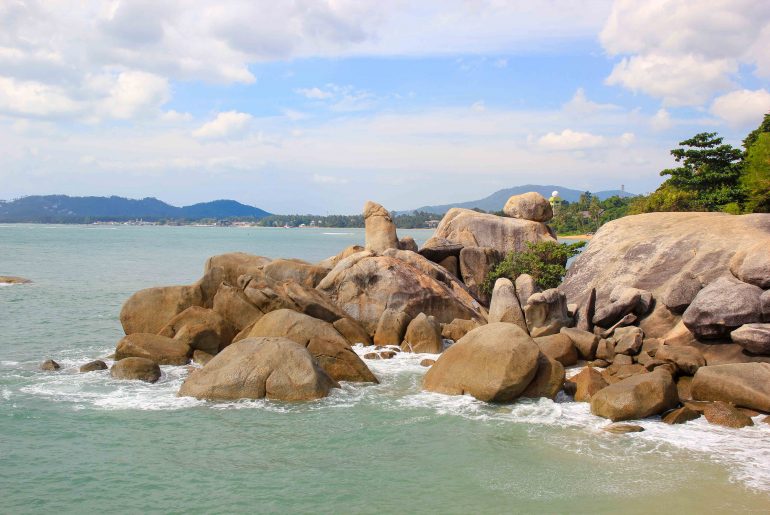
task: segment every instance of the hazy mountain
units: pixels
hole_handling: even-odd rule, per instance
[[[205,218],[220,219],[237,218],[262,218],[271,214],[263,210],[231,200],[219,200],[182,207],[176,207],[154,198],[130,199],[115,196],[107,197],[72,197],[64,195],[50,195],[46,196],[29,196],[10,201],[0,201],[0,222],[76,223],[94,221],[120,221],[142,219],[146,221],[169,220],[199,220]]]
[[[443,214],[450,209],[456,207],[472,209],[477,208],[487,211],[496,211],[501,210],[506,202],[511,196],[533,191],[537,192],[548,198],[553,191],[558,191],[561,198],[569,202],[576,202],[584,191],[553,185],[524,185],[500,190],[482,199],[443,205],[427,206],[420,207],[413,210],[398,212],[402,213],[411,213],[415,211]],[[634,194],[619,190],[606,190],[592,193],[602,200],[616,195],[625,197],[636,196]]]

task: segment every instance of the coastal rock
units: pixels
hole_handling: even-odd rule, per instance
[[[451,274],[456,277],[460,277],[458,259],[456,256],[449,256],[437,263]]]
[[[489,305],[490,299],[490,294],[481,290],[482,284],[491,270],[501,261],[502,257],[498,251],[493,248],[487,247],[466,247],[460,252],[459,261],[459,266],[461,277],[469,292],[484,305]]]
[[[199,350],[194,350],[192,357],[193,362],[202,366],[205,366],[214,356],[203,351]]]
[[[16,276],[0,276],[0,284],[28,284],[33,282],[28,279],[22,277]]]
[[[670,281],[662,290],[660,297],[661,301],[672,313],[682,314],[693,301],[702,287],[700,280],[695,275],[690,272],[684,272]]]
[[[700,367],[693,378],[691,389],[693,399],[705,401],[723,401],[747,408],[754,409],[764,412],[770,412],[770,364],[764,363],[734,363],[736,364],[714,365]]]
[[[592,322],[601,327],[608,327],[614,324],[625,316],[636,310],[641,301],[641,290],[634,288],[624,288],[616,298],[609,303],[596,310]]]
[[[361,323],[370,334],[374,334],[383,312],[388,309],[406,313],[410,320],[422,312],[435,317],[438,322],[447,323],[457,318],[486,321],[486,313],[459,281],[437,265],[417,254],[407,251],[394,251],[395,256],[373,256],[363,253],[354,255],[340,262],[324,279],[318,286],[318,290],[326,295],[347,315]]]
[[[238,285],[238,278],[242,275],[252,275],[261,273],[262,267],[272,261],[268,258],[241,252],[234,252],[210,257],[206,262],[204,268],[204,274],[215,268],[220,268],[224,271],[223,281],[233,286]]]
[[[373,341],[376,345],[380,346],[392,344],[396,345],[403,340],[409,322],[409,318],[404,312],[391,309],[386,309],[382,314],[378,322]]]
[[[576,349],[580,359],[589,360],[593,360],[596,356],[596,352],[599,340],[598,336],[590,332],[575,328],[562,327],[560,332],[570,338]]]
[[[40,369],[44,371],[56,371],[60,370],[61,366],[55,361],[51,359],[45,361],[40,365]]]
[[[738,344],[747,351],[753,354],[764,355],[770,355],[770,323],[763,324],[746,324],[735,330],[730,333],[732,341]]]
[[[318,263],[317,262],[317,266],[330,270],[336,266],[341,260],[346,258],[352,255],[366,250],[365,248],[359,245],[352,245],[347,247],[342,251],[336,255],[328,258]]]
[[[534,192],[530,192],[510,197],[503,208],[503,213],[509,217],[540,222],[547,222],[553,218],[553,209],[549,202],[541,194]]]
[[[454,319],[453,321],[442,326],[442,337],[456,342],[466,334],[480,325],[476,321],[470,320]]]
[[[650,373],[631,376],[601,390],[591,397],[591,413],[614,421],[620,421],[645,418],[675,408],[679,401],[676,387],[671,375],[663,371],[655,371]]]
[[[105,362],[101,360],[94,360],[83,365],[79,367],[79,373],[86,373],[94,371],[106,370],[109,368]]]
[[[510,279],[504,278],[499,278],[495,283],[492,294],[488,319],[489,323],[500,322],[505,322],[514,323],[526,331],[528,331],[524,315],[519,302],[514,284]]]
[[[140,380],[145,382],[154,383],[160,379],[161,375],[161,371],[157,363],[149,359],[138,357],[128,357],[114,363],[110,370],[110,374],[114,379],[131,380]]]
[[[156,287],[141,290],[133,294],[123,305],[120,314],[120,320],[125,334],[140,333],[157,333],[165,326],[167,322],[180,313],[192,306],[202,306],[203,302],[202,294],[199,286],[178,286]]]
[[[574,397],[575,401],[582,402],[590,402],[590,399],[597,393],[608,386],[608,383],[605,381],[600,372],[591,367],[586,367],[579,373],[571,378],[570,381],[576,384],[576,391]]]
[[[706,361],[703,355],[697,348],[686,346],[679,346],[663,345],[658,348],[655,358],[657,359],[674,363],[680,374],[693,376],[697,372],[700,367],[706,366]]]
[[[573,366],[577,361],[577,351],[571,339],[566,334],[556,334],[533,338],[536,344],[544,355],[559,362],[564,366]]]
[[[636,356],[640,351],[643,344],[643,333],[640,328],[633,326],[620,328],[615,330],[614,334],[615,342],[614,352],[617,354],[624,354],[630,356]]]
[[[485,325],[471,331],[441,354],[437,361],[427,372],[423,384],[425,390],[451,395],[469,394],[480,400],[490,402],[509,402],[517,399],[534,378],[538,368],[539,347],[519,326],[507,323],[494,323]]]
[[[682,424],[700,417],[702,414],[685,406],[683,407],[673,410],[665,414],[662,418],[663,422],[671,425],[678,424]]]
[[[434,317],[421,313],[410,322],[407,328],[403,343],[400,348],[405,351],[417,353],[431,353],[435,354],[440,353],[443,349],[443,343],[441,335],[441,329]]]
[[[299,284],[308,288],[315,288],[328,272],[328,269],[297,260],[279,259],[270,262],[262,267],[261,272],[268,281],[279,283],[289,281]]]
[[[731,428],[741,428],[754,425],[752,419],[734,406],[725,402],[719,401],[707,404],[703,410],[703,414],[709,423]]]
[[[592,331],[594,327],[593,323],[593,319],[595,312],[596,292],[595,288],[591,288],[588,295],[582,300],[574,314],[575,327],[580,330],[588,332]]]
[[[538,367],[534,378],[521,395],[521,397],[532,398],[539,398],[543,397],[551,399],[555,399],[558,393],[563,387],[565,379],[565,370],[563,365],[558,361],[548,357],[541,353],[538,359]]]
[[[614,434],[625,434],[643,432],[644,428],[641,426],[632,424],[614,423],[606,426],[602,428],[603,431]]]
[[[406,236],[399,239],[398,249],[410,251],[414,252],[418,252],[418,246],[413,237],[409,236]]]
[[[600,339],[597,345],[596,358],[610,362],[614,361],[615,355],[615,341],[608,339]]]
[[[396,231],[396,227],[392,220],[389,212],[382,206],[369,200],[364,207],[363,213],[365,225],[365,248],[376,253],[381,253],[389,248],[399,249],[399,242]]]
[[[434,236],[427,240],[419,252],[425,258],[437,263],[440,263],[448,258],[453,257],[459,260],[459,254],[464,246],[459,243],[453,242],[445,238],[438,238]]]
[[[764,291],[760,298],[761,309],[763,321],[770,323],[770,290],[766,290],[768,291]]]
[[[679,398],[680,402],[684,403],[685,401],[692,400],[692,395],[691,391],[692,381],[693,378],[689,376],[679,376],[676,381]]]
[[[290,401],[312,400],[326,397],[331,389],[339,386],[317,363],[305,347],[287,338],[269,337],[265,338],[247,338],[231,345],[216,356],[202,369],[187,377],[177,395],[217,401],[226,401],[242,399],[266,399]]]
[[[427,358],[420,361],[420,366],[427,367],[425,368],[430,367],[434,364],[435,364],[436,360]]]
[[[452,208],[446,214],[436,229],[435,238],[448,240],[466,247],[490,247],[505,255],[513,251],[526,251],[526,242],[556,241],[548,227],[543,223],[476,212],[470,209]]]
[[[213,299],[212,309],[218,313],[239,332],[259,319],[264,313],[251,303],[241,289],[227,284],[221,284],[216,294]]]
[[[366,346],[372,345],[373,342],[371,337],[359,323],[347,316],[336,321],[332,324],[334,327],[346,340],[352,344],[362,344]]]
[[[765,242],[760,242],[750,247],[742,249],[734,255],[730,262],[730,269],[734,276],[742,281],[756,286],[762,289],[770,289],[770,246]]]
[[[537,284],[534,278],[528,274],[520,274],[516,279],[514,283],[517,296],[522,307],[527,305],[530,297],[536,293],[541,293],[542,289]]]
[[[280,309],[290,309],[332,323],[347,316],[344,312],[319,290],[307,287],[292,281],[278,283],[253,278],[244,285],[244,294],[249,301],[262,312],[266,313]]]
[[[148,359],[160,365],[183,365],[189,362],[192,351],[187,343],[167,337],[148,333],[133,333],[124,337],[117,345],[114,356],[115,362],[130,357],[138,357]]]
[[[573,324],[567,312],[566,300],[565,296],[556,289],[550,289],[540,293],[535,293],[530,296],[524,308],[524,312],[527,325],[529,332],[532,337],[546,336],[558,333],[562,327],[568,327]]]
[[[763,291],[758,287],[740,282],[734,279],[722,277],[702,288],[681,318],[685,326],[698,338],[713,338],[726,337],[733,330],[743,325],[761,322],[761,308],[760,297]]]
[[[184,343],[194,350],[198,349],[214,355],[231,343],[236,333],[235,329],[218,313],[210,309],[193,306],[186,309],[171,319],[157,334],[168,337]]]
[[[617,286],[610,292],[610,302],[621,302],[625,299],[633,297],[638,294],[639,298],[638,302],[633,307],[632,313],[638,316],[644,316],[651,308],[653,298],[651,292],[637,288],[631,288],[624,286]]]

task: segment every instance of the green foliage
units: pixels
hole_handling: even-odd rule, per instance
[[[553,219],[549,224],[559,235],[572,234],[582,234],[596,231],[602,225],[607,222],[621,217],[627,214],[629,206],[633,201],[633,197],[624,197],[614,196],[601,201],[589,192],[584,192],[578,201],[572,203],[564,202],[555,210]]]
[[[362,215],[331,215],[323,216],[306,214],[308,215],[272,215],[264,218],[259,221],[257,225],[269,227],[282,227],[287,226],[296,227],[303,224],[309,226],[341,228],[360,228],[364,227],[364,219]],[[426,222],[430,220],[439,220],[443,217],[437,214],[421,212],[419,211],[409,215],[405,214],[391,217],[398,228],[422,228],[426,227]]]
[[[576,243],[568,244],[552,242],[541,242],[535,243],[527,242],[527,250],[523,252],[512,252],[488,274],[481,286],[483,291],[491,293],[498,278],[506,277],[514,281],[520,275],[525,273],[531,275],[539,286],[544,289],[554,288],[558,286],[566,272],[566,264],[569,259],[578,254],[586,242],[582,241]]]
[[[696,192],[679,189],[669,184],[664,183],[656,191],[649,195],[636,198],[629,207],[628,214],[636,214],[652,212],[671,211],[704,211],[703,207]]]
[[[752,143],[747,149],[741,182],[747,193],[747,201],[745,207],[746,212],[761,212],[766,213],[770,212],[770,115],[766,115],[765,121],[768,125],[768,132],[763,132],[754,137]]]

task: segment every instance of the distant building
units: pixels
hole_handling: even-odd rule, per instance
[[[425,222],[425,226],[428,228],[437,228],[440,222],[440,220],[429,220]]]

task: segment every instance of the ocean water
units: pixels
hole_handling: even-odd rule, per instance
[[[32,284],[0,287],[0,513],[500,513],[696,513],[770,512],[770,426],[762,423],[742,430],[721,429],[699,420],[675,427],[642,420],[646,432],[616,436],[600,430],[607,422],[590,414],[587,404],[564,399],[521,402],[505,406],[486,405],[467,397],[451,397],[420,392],[423,355],[400,354],[393,360],[367,362],[381,382],[380,386],[346,384],[326,399],[307,403],[248,401],[215,404],[174,396],[187,372],[186,367],[163,367],[163,378],[156,385],[111,380],[108,372],[77,374],[79,364],[110,354],[122,334],[118,318],[121,303],[134,291],[148,286],[191,283],[200,276],[206,257],[223,252],[243,251],[275,257],[298,257],[313,261],[332,255],[345,246],[363,241],[362,230],[306,230],[168,227],[0,225],[0,275],[20,275],[34,280]],[[41,373],[39,364],[51,357],[63,366],[59,373]],[[400,231],[421,242],[431,235],[426,231]]]

